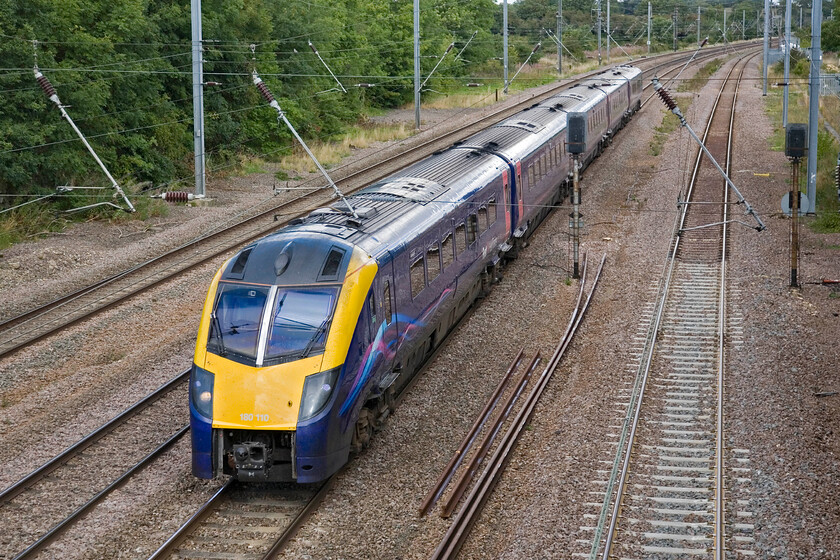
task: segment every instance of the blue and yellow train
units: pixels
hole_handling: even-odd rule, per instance
[[[585,113],[588,144],[580,159],[584,165],[594,159],[640,106],[641,70],[631,66],[617,66],[536,104],[520,113],[348,197],[342,202],[318,210],[245,248],[223,265],[212,280],[201,318],[189,391],[193,474],[204,479],[227,474],[241,480],[319,482],[343,466],[352,450],[362,448],[393,407],[393,398],[478,296],[498,277],[501,261],[512,257],[553,205],[561,203],[570,190],[571,161],[566,148],[567,113]]]

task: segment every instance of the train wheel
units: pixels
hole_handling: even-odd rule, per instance
[[[369,445],[373,431],[373,420],[371,416],[371,411],[367,408],[362,408],[358,419],[356,423],[354,433],[351,442],[351,451],[358,453]]]

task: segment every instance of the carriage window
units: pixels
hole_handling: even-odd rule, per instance
[[[543,174],[546,175],[548,174],[547,157],[548,156],[544,153],[542,156],[542,164]]]
[[[410,278],[412,299],[416,298],[425,286],[425,278],[424,261],[422,255],[411,265],[410,274]]]
[[[548,151],[550,168],[551,167],[555,167],[556,163],[554,146],[551,146]]]
[[[463,252],[466,247],[465,238],[465,225],[462,223],[456,227],[455,232],[454,240],[456,248],[456,254],[459,255]]]
[[[390,284],[387,280],[384,285],[383,293],[384,311],[384,319],[387,325],[390,325],[392,321],[392,314],[391,293]]]
[[[537,181],[541,180],[544,174],[541,165],[541,160],[539,156],[536,158],[535,165],[535,174]]]
[[[490,198],[488,205],[488,220],[489,218],[488,224],[492,225],[497,219],[497,215],[498,207],[495,198]]]
[[[440,273],[441,267],[439,245],[436,243],[428,249],[426,257],[428,273],[428,280],[430,284]]]
[[[476,214],[471,214],[468,216],[467,231],[467,246],[471,245],[475,241],[478,234],[478,222]]]
[[[375,327],[377,322],[375,300],[375,295],[372,290],[369,295],[368,303],[372,326]]]
[[[478,212],[478,216],[479,226],[481,231],[485,231],[489,228],[488,217],[488,212],[486,207],[481,207]]]
[[[533,165],[529,165],[528,169],[529,189],[534,187],[533,186],[535,181],[534,169]]]
[[[448,233],[442,243],[442,249],[441,253],[442,257],[442,269],[445,270],[453,261],[453,256],[452,235]]]

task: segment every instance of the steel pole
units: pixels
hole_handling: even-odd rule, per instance
[[[727,8],[724,8],[723,13],[723,34],[724,44],[726,47],[727,43]]]
[[[598,66],[602,65],[602,47],[601,30],[602,26],[601,11],[601,0],[596,0],[597,12],[597,34],[598,56]]]
[[[419,0],[414,0],[413,9],[414,37],[414,85],[415,93],[414,97],[415,103],[415,129],[420,130],[421,123],[420,116],[420,56],[419,33]]]
[[[798,279],[799,227],[799,177],[800,158],[794,158],[792,168],[792,177],[791,206],[791,252],[790,287],[795,288],[799,286]]]
[[[611,58],[610,52],[611,50],[611,35],[610,16],[611,0],[607,0],[607,19],[606,23],[607,45],[607,52],[606,50],[607,58],[607,62],[609,65]]]
[[[788,120],[789,88],[790,62],[791,28],[792,4],[792,0],[786,0],[785,21],[785,48],[784,71],[783,115],[783,127],[787,130]]]
[[[770,0],[764,0],[764,26],[763,49],[763,96],[767,96],[767,91],[769,51],[769,4]]]
[[[652,3],[648,2],[648,6],[647,29],[647,53],[650,54],[651,48],[651,18],[652,20],[651,13],[651,4]]]
[[[192,71],[194,126],[195,180],[195,196],[205,197],[205,183],[206,179],[205,166],[204,126],[203,77],[203,48],[201,0],[191,0]]]
[[[699,5],[697,8],[697,44],[699,45],[701,41],[701,9]]]
[[[675,6],[674,10],[673,19],[673,50],[675,53],[678,49],[678,36],[677,29],[678,7]]]
[[[808,214],[815,214],[818,134],[819,124],[819,95],[821,60],[822,56],[821,46],[822,0],[813,0],[812,5],[811,30],[811,56],[809,85],[810,89],[809,96],[809,145],[807,167],[807,180]]]
[[[558,56],[558,74],[562,74],[562,6],[562,0],[558,0],[557,25],[557,29],[556,33],[558,40],[557,50]]]
[[[508,94],[508,4],[507,0],[503,0],[503,55],[504,77],[504,93]]]
[[[580,278],[579,269],[579,241],[580,243],[579,228],[580,211],[579,207],[580,201],[579,176],[579,157],[576,153],[573,157],[573,213],[572,235],[573,243],[573,278],[577,279]]]

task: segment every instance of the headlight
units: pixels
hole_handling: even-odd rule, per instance
[[[214,375],[211,373],[193,364],[190,382],[190,397],[191,403],[198,413],[204,417],[210,419],[212,418],[212,409],[213,391]]]
[[[299,421],[304,421],[309,419],[321,412],[327,403],[334,389],[341,367],[338,367],[333,369],[308,376],[305,379],[299,417]]]

